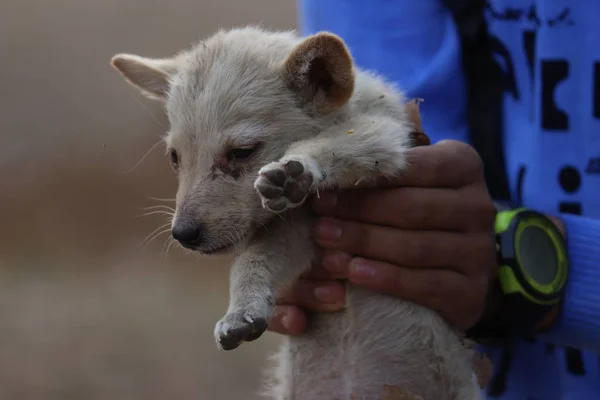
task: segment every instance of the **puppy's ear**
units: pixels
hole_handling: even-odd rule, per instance
[[[177,71],[177,66],[174,59],[152,59],[130,54],[117,54],[111,58],[111,64],[115,69],[119,71],[127,82],[136,87],[147,97],[157,100],[165,100],[169,86],[169,78]]]
[[[341,38],[331,33],[321,32],[305,39],[295,47],[283,64],[283,75],[289,87],[300,95],[303,101],[311,103],[318,110],[334,109],[343,106],[350,98],[354,89],[354,67],[352,58],[345,44]]]

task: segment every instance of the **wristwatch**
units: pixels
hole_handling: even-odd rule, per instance
[[[481,321],[467,333],[474,339],[485,344],[500,344],[516,336],[527,336],[543,329],[545,321],[559,310],[567,280],[569,267],[567,250],[565,239],[555,224],[543,214],[526,208],[507,209],[497,206],[495,224],[498,270],[492,289],[500,300],[493,314]]]

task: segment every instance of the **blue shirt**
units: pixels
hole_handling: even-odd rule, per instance
[[[491,0],[485,9],[490,31],[499,52],[498,61],[506,75],[504,150],[513,199],[520,205],[562,218],[566,225],[571,269],[563,310],[557,322],[550,331],[531,340],[518,340],[510,350],[510,357],[502,350],[487,349],[494,363],[496,376],[487,398],[530,400],[600,399],[600,20],[600,0]],[[399,85],[409,98],[418,97],[425,100],[421,107],[424,128],[433,141],[448,139],[467,141],[465,81],[461,64],[460,42],[452,16],[439,0],[299,0],[301,28],[307,34],[323,30],[334,32],[345,39],[358,66],[373,70]]]

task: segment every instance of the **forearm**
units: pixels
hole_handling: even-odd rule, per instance
[[[312,139],[298,142],[290,146],[282,160],[296,160],[302,162],[306,170],[314,177],[311,192],[315,193],[321,190],[328,190],[335,187],[342,188],[352,187],[359,181],[370,181],[380,177],[392,178],[406,169],[408,150],[419,145],[413,132],[415,128],[407,122],[387,116],[369,115],[364,115],[336,125]]]
[[[232,350],[238,347],[241,343],[256,340],[264,333],[273,314],[275,305],[275,298],[284,286],[291,284],[305,271],[309,270],[315,249],[310,239],[311,234],[312,220],[307,210],[300,209],[296,214],[294,230],[290,228],[283,218],[274,220],[255,234],[243,253],[238,256],[233,264],[230,276],[230,295],[227,313],[216,325],[214,335],[219,347],[224,350]]]

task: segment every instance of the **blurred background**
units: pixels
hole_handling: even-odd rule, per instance
[[[228,259],[208,259],[186,254],[177,246],[168,247],[167,216],[176,185],[160,139],[168,124],[159,105],[138,95],[108,64],[113,53],[131,52],[149,56],[168,56],[220,28],[256,22],[266,27],[288,29],[296,27],[296,1],[266,0],[3,0],[0,5],[0,280],[0,400],[183,399],[255,399],[267,354],[276,347],[279,338],[270,334],[233,352],[218,352],[212,335],[214,324],[226,311]]]

